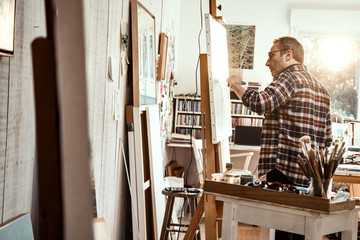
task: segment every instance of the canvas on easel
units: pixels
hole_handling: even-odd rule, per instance
[[[215,144],[223,140],[227,139],[232,135],[231,112],[230,92],[227,81],[229,76],[229,67],[228,62],[226,29],[209,14],[205,14],[205,18],[206,30],[208,67],[209,83],[209,89],[210,105],[211,117],[212,139],[212,143]]]

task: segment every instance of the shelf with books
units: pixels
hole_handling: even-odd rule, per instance
[[[230,138],[230,142],[234,142],[235,138],[235,126],[244,126],[261,127],[264,116],[256,114],[257,113],[253,112],[244,106],[242,100],[238,98],[238,96],[232,91],[230,91],[231,110],[232,124],[233,135]],[[249,82],[247,85],[248,90],[250,88],[258,91],[260,88],[260,83],[254,82]]]
[[[197,139],[202,139],[201,120],[201,99],[198,95],[197,97],[191,96],[182,95],[178,95],[174,97],[175,101],[174,128],[173,132],[181,134],[190,135]]]

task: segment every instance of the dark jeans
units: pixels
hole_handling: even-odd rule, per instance
[[[277,169],[274,169],[268,173],[266,177],[266,180],[269,182],[275,182],[275,181],[279,182],[283,184],[293,184],[294,186],[294,183],[287,178],[282,172]],[[304,240],[306,236],[278,230],[277,230],[275,232],[275,240]]]

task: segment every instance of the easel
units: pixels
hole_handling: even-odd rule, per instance
[[[220,155],[218,150],[219,146],[221,149],[221,142],[217,144],[213,144],[211,140],[212,139],[210,111],[209,89],[208,74],[208,69],[207,54],[200,54],[200,70],[201,92],[201,103],[202,107],[201,114],[203,137],[203,146],[205,146],[204,162],[203,165],[204,167],[205,179],[210,179],[212,173],[219,172],[220,168]],[[206,239],[217,239],[217,232],[216,223],[217,213],[222,214],[222,205],[216,203],[214,195],[204,193],[200,200],[189,227],[185,235],[184,240],[188,240],[193,239],[203,213],[205,212],[205,233]]]
[[[202,139],[203,143],[203,162],[205,179],[211,179],[211,174],[220,171],[220,163],[221,155],[217,149],[222,148],[222,143],[215,144],[211,143],[212,135],[211,129],[210,104],[208,74],[208,63],[206,54],[200,54],[200,67],[201,101],[202,108],[201,113],[202,129],[203,135]],[[193,239],[203,214],[205,211],[205,238],[210,240],[214,239],[218,239],[218,236],[216,224],[216,219],[218,216],[222,216],[222,211],[223,207],[222,202],[216,203],[214,195],[204,193],[199,202],[196,210],[193,216],[189,227],[185,235],[184,240],[189,240]],[[222,23],[222,17],[216,15],[217,1],[215,0],[209,0],[209,13],[220,22]]]

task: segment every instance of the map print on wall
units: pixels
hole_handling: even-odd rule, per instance
[[[255,35],[255,25],[236,25],[230,24],[228,25],[224,25],[227,31],[228,52],[229,66],[230,70],[249,69],[253,69],[254,63],[254,57]]]

